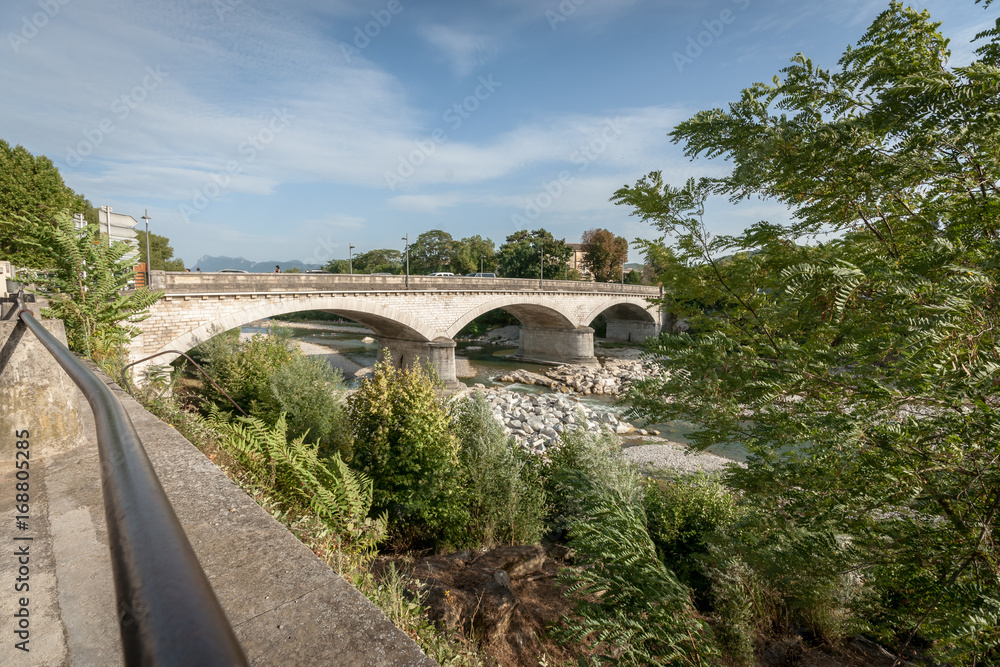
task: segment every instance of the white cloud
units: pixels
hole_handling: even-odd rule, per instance
[[[423,38],[446,58],[455,74],[460,77],[465,77],[481,66],[493,61],[497,56],[499,49],[495,39],[488,35],[462,31],[446,25],[434,24],[423,26],[420,32]]]

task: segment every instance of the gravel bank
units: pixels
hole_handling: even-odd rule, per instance
[[[705,472],[721,472],[731,465],[746,466],[742,463],[738,463],[713,454],[695,451],[682,444],[669,441],[658,443],[626,446],[622,450],[623,456],[641,468],[669,469],[684,473]]]
[[[537,455],[544,455],[550,448],[559,446],[561,432],[582,430],[597,432],[603,430],[625,437],[643,437],[644,444],[623,446],[622,453],[625,458],[641,468],[669,469],[684,473],[721,471],[735,462],[716,455],[692,450],[681,444],[656,437],[656,433],[634,428],[626,422],[620,421],[614,413],[591,409],[566,394],[524,394],[497,388],[485,388],[480,385],[470,391],[482,391],[491,405],[494,417],[522,448]]]

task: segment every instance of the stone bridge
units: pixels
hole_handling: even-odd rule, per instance
[[[543,281],[532,279],[314,274],[181,273],[152,271],[151,288],[165,294],[150,310],[150,317],[139,324],[142,332],[132,343],[131,362],[168,349],[185,352],[213,335],[265,317],[307,310],[323,310],[363,324],[377,334],[383,357],[402,368],[423,359],[433,364],[445,386],[456,387],[454,336],[473,319],[498,308],[507,311],[522,323],[518,358],[543,363],[596,363],[593,351],[593,330],[589,325],[601,313],[608,319],[607,338],[638,341],[660,333],[663,313],[647,299],[660,296],[660,287],[569,281]],[[172,358],[165,355],[147,363],[164,364]]]

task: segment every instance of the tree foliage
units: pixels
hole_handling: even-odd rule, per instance
[[[410,272],[416,275],[442,271],[451,271],[451,263],[456,244],[450,234],[441,230],[430,230],[419,235],[417,239],[410,245]]]
[[[500,272],[504,277],[525,278],[538,278],[543,269],[545,279],[561,279],[565,277],[569,259],[572,255],[572,250],[565,243],[565,239],[555,239],[551,233],[543,229],[532,231],[520,230],[507,237],[505,243],[500,246],[497,263]]]
[[[497,272],[496,250],[494,242],[490,239],[475,235],[460,240],[455,245],[451,261],[452,271],[457,274],[468,274],[482,271],[489,272]]]
[[[97,224],[97,212],[86,199],[65,185],[58,170],[49,158],[42,156],[35,156],[22,146],[11,147],[6,141],[0,139],[0,257],[18,267],[45,269],[49,256],[39,247],[24,243],[25,224],[24,219],[47,222],[53,221],[58,213],[66,212],[71,216],[76,213],[83,213],[90,224]]]
[[[167,237],[150,232],[150,254],[152,258],[152,263],[148,265],[150,270],[184,271],[185,267],[182,259],[173,257],[174,251]],[[138,262],[147,263],[146,250],[146,231],[137,229],[137,241],[139,252]]]
[[[616,281],[622,278],[623,272],[623,267],[628,258],[628,241],[623,237],[616,236],[607,229],[590,229],[583,233],[582,242],[585,262],[590,269],[596,281],[601,282]]]
[[[67,212],[56,215],[52,223],[22,219],[22,243],[33,245],[47,272],[25,272],[24,279],[35,284],[38,290],[49,299],[49,307],[41,312],[45,316],[64,320],[69,346],[74,350],[99,359],[122,356],[127,343],[140,332],[135,325],[147,317],[146,311],[162,294],[144,289],[125,291],[134,274],[131,261],[122,259],[132,248],[124,242],[109,243],[107,236],[99,233],[97,225],[89,224],[79,232]]]
[[[697,333],[661,337],[650,349],[666,373],[632,386],[633,413],[657,421],[682,418],[701,424],[696,443],[742,442],[751,454],[748,469],[734,473],[731,482],[763,506],[782,508],[756,526],[759,536],[814,535],[817,541],[799,550],[803,568],[830,558],[841,572],[863,572],[864,590],[850,602],[856,625],[907,652],[917,641],[954,664],[982,664],[1000,657],[1000,425],[996,389],[1000,379],[1000,305],[997,300],[1000,241],[1000,78],[997,30],[984,35],[977,62],[949,69],[947,41],[927,15],[893,3],[842,57],[838,71],[825,71],[800,54],[771,84],[754,84],[726,109],[703,111],[678,126],[670,136],[691,156],[722,157],[734,165],[731,174],[671,187],[655,171],[612,197],[672,239],[673,247],[655,251],[684,276],[661,276],[674,291],[671,301],[699,314]],[[790,224],[759,223],[737,236],[712,236],[702,218],[710,195],[770,197],[787,205],[795,216]],[[813,234],[833,234],[823,245],[801,245],[798,240]]]
[[[403,274],[405,259],[402,252],[392,249],[376,249],[361,254],[355,255],[353,259],[353,272],[365,274],[378,273]]]
[[[353,269],[353,263],[347,259],[334,259],[327,263],[323,268],[323,270],[336,274],[349,274]]]

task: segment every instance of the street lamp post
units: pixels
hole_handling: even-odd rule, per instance
[[[146,254],[146,286],[148,290],[151,284],[150,280],[151,262],[150,247],[149,224],[150,217],[148,215],[148,209],[145,209],[144,214],[142,218],[145,222],[145,236],[147,253]],[[110,231],[110,217],[109,219],[109,233]]]
[[[353,249],[356,247],[350,244],[349,245],[349,274],[353,276]]]
[[[408,233],[402,239],[405,243],[406,267],[405,272],[406,270],[405,286],[408,290],[409,281],[408,283],[409,273],[409,252]]]
[[[544,274],[544,246],[540,239],[540,270],[539,289],[542,289],[542,286]]]
[[[480,273],[482,274],[484,271],[484,257],[481,253],[481,268]],[[482,277],[482,276],[483,275],[479,276]]]

